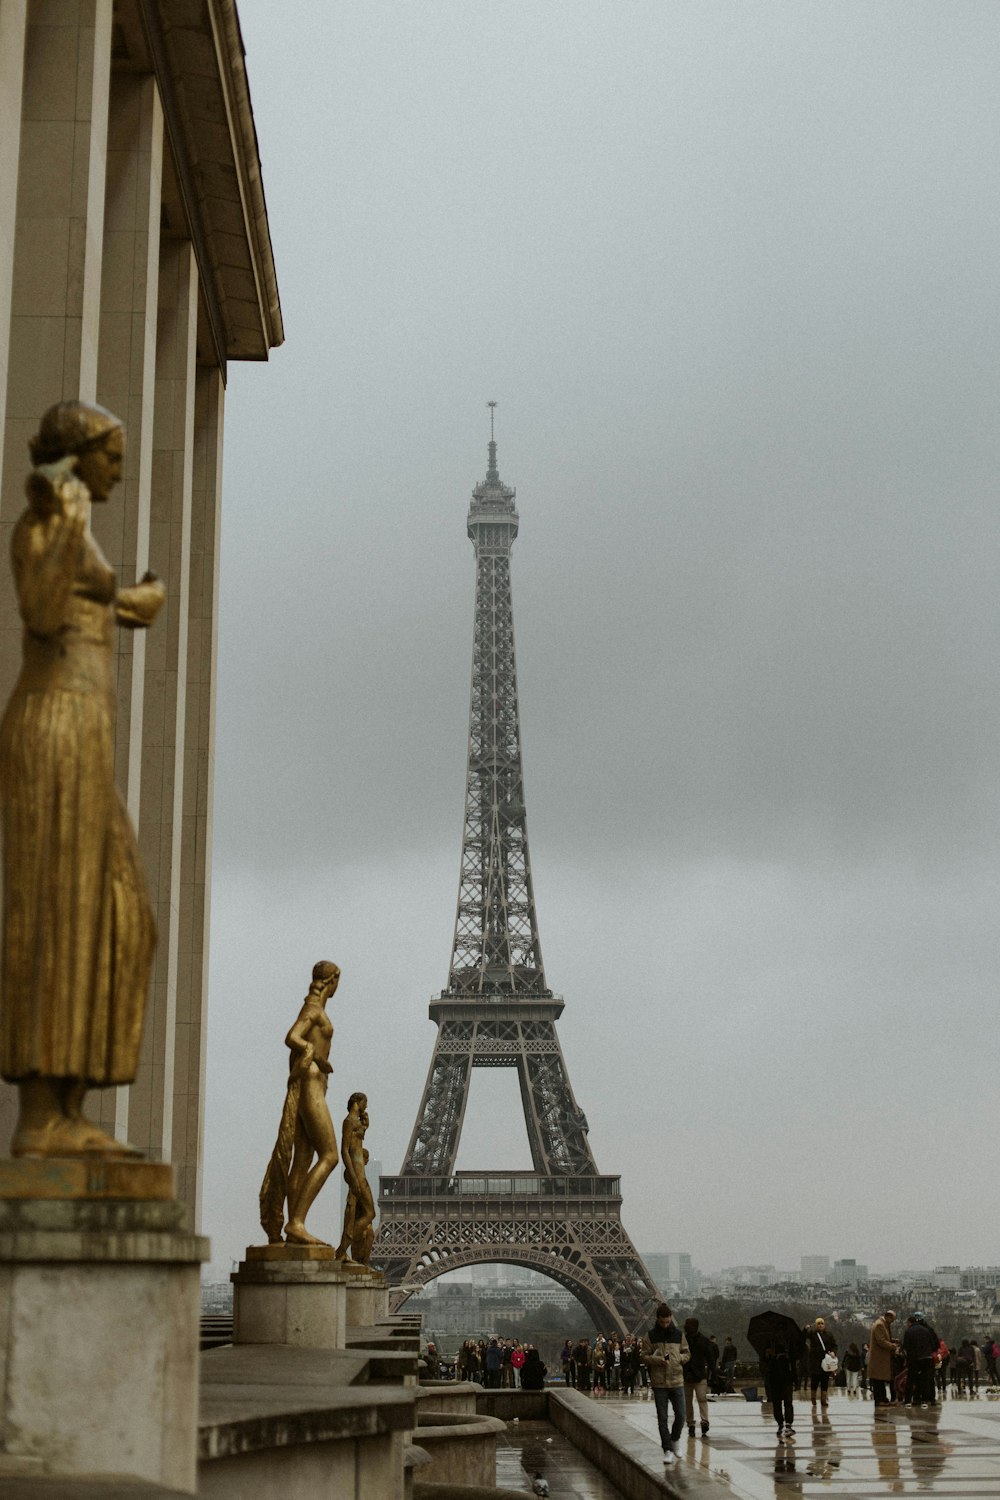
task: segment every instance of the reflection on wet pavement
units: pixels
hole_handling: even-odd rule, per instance
[[[727,1478],[734,1500],[815,1500],[819,1495],[854,1500],[899,1495],[933,1495],[945,1500],[1000,1496],[1000,1404],[980,1399],[953,1399],[934,1409],[893,1407],[875,1414],[872,1404],[837,1393],[827,1415],[811,1416],[808,1402],[798,1401],[794,1444],[777,1443],[773,1417],[763,1415],[761,1405],[723,1398],[712,1404],[709,1439],[682,1438],[679,1449],[684,1462],[677,1475],[689,1464]],[[654,1404],[636,1400],[607,1399],[600,1403],[658,1442]]]
[[[530,1494],[535,1473],[541,1474],[550,1484],[550,1500],[621,1500],[620,1493],[564,1436],[546,1422],[522,1422],[508,1422],[507,1431],[497,1439],[497,1484],[498,1488],[521,1489]]]

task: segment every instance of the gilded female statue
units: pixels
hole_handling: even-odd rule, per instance
[[[335,1133],[326,1100],[333,1026],[326,1013],[326,1002],[336,991],[341,974],[338,966],[323,960],[314,966],[309,991],[285,1040],[290,1053],[286,1098],[276,1142],[260,1191],[260,1220],[271,1244],[281,1243],[285,1204],[288,1208],[283,1237],[288,1244],[327,1245],[307,1231],[304,1222],[307,1212],[338,1161]]]
[[[47,410],[30,448],[34,468],[26,484],[28,505],[12,532],[12,568],[23,627],[23,667],[0,726],[0,816],[3,828],[3,921],[0,1075],[18,1085],[20,1110],[11,1148],[13,1156],[127,1155],[132,1152],[82,1116],[85,1090],[130,1083],[135,1077],[156,934],[134,834],[114,783],[115,703],[112,670],[114,624],[141,629],[151,624],[165,599],[163,585],[150,573],[134,587],[121,590],[88,527],[90,503],[104,504],[121,476],[125,437],[120,420],[99,406],[69,400]]]
[[[346,1259],[348,1247],[355,1263],[366,1266],[370,1263],[375,1213],[372,1191],[367,1179],[365,1168],[370,1155],[364,1147],[364,1138],[368,1128],[367,1095],[356,1091],[349,1098],[347,1115],[343,1122],[341,1144],[345,1180],[349,1191],[345,1212],[343,1237],[337,1251],[337,1259]]]

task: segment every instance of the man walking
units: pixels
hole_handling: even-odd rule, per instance
[[[836,1372],[837,1364],[835,1356],[837,1347],[835,1339],[827,1332],[824,1318],[817,1317],[812,1329],[807,1332],[807,1342],[810,1384],[810,1395],[812,1407],[815,1412],[818,1389],[823,1410],[828,1409],[828,1393],[830,1381],[830,1374]]]
[[[708,1397],[708,1384],[714,1364],[713,1347],[709,1338],[699,1332],[699,1319],[690,1316],[684,1323],[684,1332],[690,1351],[690,1359],[683,1372],[683,1383],[688,1433],[690,1437],[695,1437],[695,1416],[694,1403],[696,1398],[699,1408],[702,1438],[707,1437],[709,1432]]]
[[[648,1370],[655,1403],[664,1464],[671,1467],[676,1461],[676,1445],[685,1423],[684,1368],[691,1356],[685,1335],[674,1323],[671,1308],[662,1302],[656,1309],[656,1322],[642,1342],[641,1359]],[[670,1423],[671,1410],[674,1418]]]
[[[720,1355],[720,1369],[721,1377],[725,1384],[726,1390],[731,1393],[734,1387],[734,1380],[737,1357],[737,1349],[731,1335],[727,1335]]]

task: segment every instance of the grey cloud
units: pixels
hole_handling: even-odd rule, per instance
[[[529,823],[548,975],[569,1001],[560,1034],[603,1170],[624,1172],[628,1226],[647,1248],[689,1248],[705,1264],[757,1258],[793,1264],[837,1206],[825,1250],[883,1264],[995,1257],[979,1227],[978,1184],[955,1167],[927,1113],[991,1086],[980,1043],[992,1031],[996,972],[997,672],[996,386],[1000,20],[992,3],[546,4],[299,7],[295,24],[260,0],[240,3],[289,341],[266,368],[233,368],[228,399],[219,693],[209,1172],[218,1187],[217,1241],[239,1253],[231,1225],[253,1216],[257,1165],[243,1167],[239,1201],[220,1179],[220,1141],[235,1130],[266,1158],[280,1084],[284,1020],[313,958],[333,947],[346,975],[337,1078],[376,1078],[383,1160],[401,1159],[432,1045],[425,1000],[444,982],[458,878],[474,574],[463,522],[470,490],[485,469],[486,398],[497,397],[501,471],[520,491],[514,581]],[[678,1122],[705,1110],[706,1144],[691,1160],[643,1086],[651,1055],[678,1070]],[[770,1209],[759,1192],[774,1086],[789,1075],[785,1206]],[[253,955],[237,1013],[256,1054],[246,1095],[226,1084],[227,1044],[246,954]],[[912,1224],[900,1170],[915,1141],[937,1205],[934,1230]],[[892,1097],[872,1102],[877,1057],[891,1058]],[[812,1068],[833,1080],[829,1106],[808,1107]],[[665,1177],[645,1164],[667,1136]],[[876,1172],[865,1157],[872,1137],[884,1143]]]

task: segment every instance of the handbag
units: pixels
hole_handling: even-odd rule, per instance
[[[821,1367],[823,1371],[834,1375],[838,1369],[838,1357],[834,1352],[830,1351],[825,1354],[821,1362]]]

